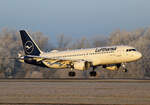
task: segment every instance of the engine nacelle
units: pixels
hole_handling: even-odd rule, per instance
[[[121,65],[119,64],[115,64],[117,65],[106,65],[102,67],[105,68],[109,70],[116,71],[114,70],[118,70]]]
[[[90,62],[84,61],[77,61],[79,62],[74,62],[74,67],[73,65],[74,69],[81,70],[86,70],[90,68],[91,64]]]

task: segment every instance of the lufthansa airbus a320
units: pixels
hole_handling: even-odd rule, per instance
[[[129,46],[116,46],[102,47],[92,48],[82,49],[70,50],[62,51],[54,50],[50,52],[44,52],[40,50],[40,49],[27,32],[23,30],[21,30],[20,33],[23,45],[23,47],[25,54],[24,56],[21,56],[19,61],[34,65],[40,66],[43,67],[58,69],[63,69],[67,68],[71,70],[70,71],[68,74],[70,76],[74,76],[77,74],[72,70],[88,70],[89,68],[93,68],[91,72],[90,71],[90,76],[96,76],[96,73],[95,68],[99,66],[101,66],[109,70],[117,70],[121,67],[122,67],[124,72],[125,72],[129,71],[127,70],[125,64],[131,62],[133,62],[139,60],[142,56],[142,54],[133,47]]]

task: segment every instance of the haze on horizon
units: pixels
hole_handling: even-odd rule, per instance
[[[113,31],[117,29],[133,30],[139,28],[143,27],[141,28],[149,27],[150,25],[150,15],[149,11],[150,9],[150,5],[149,7],[150,1],[148,0],[37,0],[1,0],[0,7],[0,29],[6,27],[19,30],[24,29],[34,31],[39,31],[44,33],[52,38],[54,38],[59,34],[63,33],[66,35],[74,37],[86,36],[97,35],[107,35]]]

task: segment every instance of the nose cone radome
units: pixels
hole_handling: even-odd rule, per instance
[[[136,56],[137,60],[141,58],[142,58],[142,54],[139,52],[137,52]]]

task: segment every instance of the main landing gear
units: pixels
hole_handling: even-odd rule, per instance
[[[73,77],[77,74],[73,71],[71,71],[67,74],[71,77]]]
[[[95,77],[97,75],[96,71],[91,71],[90,74],[91,77]]]
[[[76,72],[73,71],[74,68],[72,64],[71,67],[70,65],[71,70],[68,74],[68,76],[72,77],[76,76]]]
[[[93,69],[90,73],[90,76],[93,77],[95,77],[97,75],[96,71],[93,71],[97,68],[94,66],[93,65]]]
[[[76,72],[72,71],[71,71],[67,74],[71,77],[72,77],[76,76]],[[95,77],[97,75],[96,71],[93,71],[89,72],[89,73],[91,77]]]
[[[94,66],[92,71],[90,72],[89,73],[91,77],[95,77],[97,74],[96,70],[95,72],[96,67]],[[68,76],[72,77],[76,76],[76,72],[72,71],[71,70],[68,74]]]

